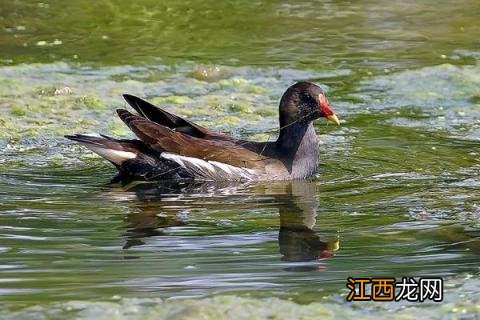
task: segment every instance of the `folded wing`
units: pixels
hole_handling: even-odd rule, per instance
[[[174,121],[167,115],[162,115],[163,118],[154,118],[163,123],[168,123],[170,126],[160,124],[158,121],[151,121],[148,117],[153,115],[146,112],[145,117],[135,115],[126,110],[120,109],[117,112],[119,116],[135,134],[138,138],[152,149],[160,153],[164,152],[187,157],[191,157],[208,161],[214,161],[238,167],[252,169],[265,167],[264,161],[268,161],[268,158],[256,152],[246,148],[231,138],[227,140],[215,139],[205,139],[187,132],[179,131],[172,128]]]

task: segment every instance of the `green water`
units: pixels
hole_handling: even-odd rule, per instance
[[[3,1],[0,9],[0,318],[12,319],[113,318],[243,319],[260,318],[417,318],[478,319],[480,311],[480,150],[480,33],[478,1],[399,1],[293,1],[185,1],[172,3],[149,1]],[[313,181],[286,183],[238,185],[232,184],[174,185],[170,184],[108,185],[116,170],[92,153],[65,140],[62,135],[80,132],[99,132],[119,136],[131,135],[115,115],[114,108],[125,107],[121,93],[140,95],[176,113],[235,136],[260,140],[275,139],[278,98],[293,81],[307,79],[323,86],[343,125],[337,128],[319,120],[316,127],[321,139],[321,169]],[[397,276],[442,276],[445,281],[445,298],[443,303],[345,303],[347,277]]]

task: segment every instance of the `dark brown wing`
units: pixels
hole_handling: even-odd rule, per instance
[[[127,110],[119,109],[117,111],[119,116],[135,134],[144,143],[157,152],[168,152],[184,156],[193,157],[205,160],[210,160],[224,163],[239,167],[252,168],[260,168],[265,165],[264,161],[270,159],[254,151],[246,148],[237,142],[228,140],[202,139],[183,132],[176,131],[140,116],[134,115]]]
[[[154,105],[135,96],[127,94],[122,95],[131,107],[132,106],[140,115],[149,120],[173,130],[189,135],[193,137],[205,139],[232,140],[232,138],[220,133],[215,132],[182,118],[168,112]]]

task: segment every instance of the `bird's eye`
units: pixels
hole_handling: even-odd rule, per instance
[[[310,95],[311,94],[304,93],[302,96],[302,100],[303,102],[308,104],[311,105],[316,105],[316,103],[315,98]]]

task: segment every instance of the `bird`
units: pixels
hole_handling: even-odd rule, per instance
[[[288,88],[282,96],[279,105],[279,131],[277,141],[256,142],[235,138],[225,134],[211,130],[161,109],[142,99],[132,95],[124,94],[124,99],[137,113],[136,115],[125,109],[116,109],[117,114],[138,139],[118,139],[105,135],[77,134],[64,136],[79,143],[109,161],[117,168],[119,173],[112,181],[137,180],[157,181],[168,180],[227,181],[278,181],[306,179],[316,174],[319,163],[319,141],[312,122],[322,117],[338,125],[340,121],[330,106],[325,93],[318,85],[305,81],[299,81]]]

